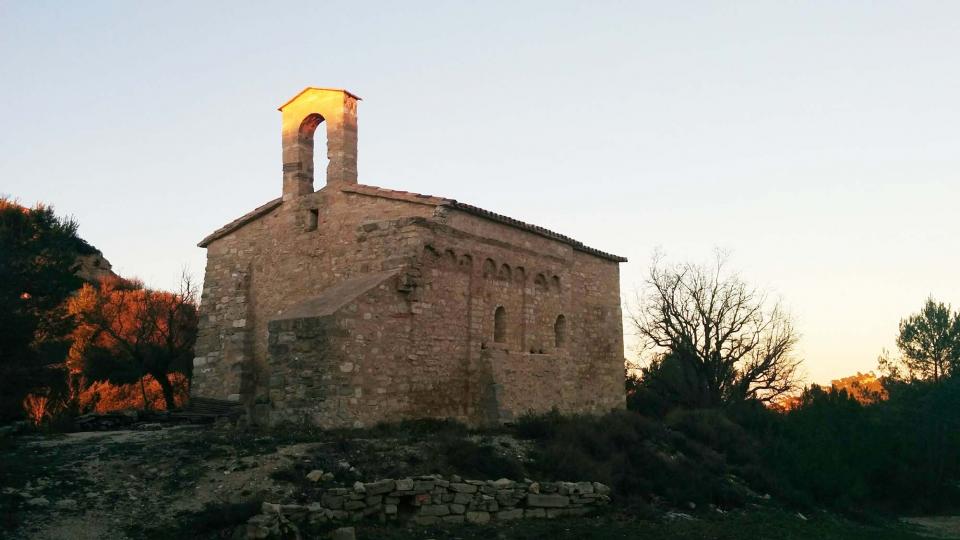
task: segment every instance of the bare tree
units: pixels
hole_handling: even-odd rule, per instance
[[[766,402],[797,389],[799,360],[792,355],[798,339],[790,317],[778,302],[769,302],[766,294],[746,284],[736,275],[725,272],[726,257],[719,253],[711,267],[688,263],[666,266],[661,255],[655,256],[644,289],[639,295],[639,306],[630,317],[642,341],[642,351],[651,363],[644,371],[645,377],[668,376],[668,385],[683,392],[687,406],[720,406],[750,399]]]

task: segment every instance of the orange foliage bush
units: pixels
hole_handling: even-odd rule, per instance
[[[35,425],[39,425],[48,417],[52,415],[51,402],[47,396],[32,394],[28,394],[23,402],[23,408],[29,420]]]
[[[95,284],[86,284],[68,302],[68,311],[77,323],[71,337],[73,341],[66,363],[74,374],[81,374],[88,379],[127,382],[142,374],[150,377],[141,379],[145,387],[156,388],[168,408],[179,406],[177,394],[181,402],[186,391],[186,378],[176,389],[177,382],[167,375],[179,372],[189,373],[197,327],[197,308],[195,291],[188,278],[184,278],[180,291],[176,293],[147,289],[140,281],[108,276]],[[151,397],[143,399],[140,381],[131,384],[99,383],[85,391],[117,405],[107,405],[108,409],[123,408],[135,402],[150,405]]]
[[[166,408],[162,390],[159,383],[151,376],[147,375],[138,382],[124,385],[114,384],[104,381],[95,382],[81,392],[79,396],[79,404],[81,412],[95,412],[100,413],[128,409],[145,409],[162,410]],[[186,402],[189,394],[187,377],[178,372],[169,374],[169,379],[173,387],[176,406],[181,408]],[[144,391],[147,398],[147,407],[144,406]]]

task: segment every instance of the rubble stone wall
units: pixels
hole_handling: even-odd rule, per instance
[[[308,523],[314,524],[375,519],[382,521],[412,521],[418,524],[428,525],[441,522],[485,524],[490,522],[523,519],[548,519],[560,517],[585,515],[609,503],[611,489],[599,482],[538,482],[530,480],[519,482],[507,479],[493,481],[467,480],[454,476],[447,479],[434,475],[364,483],[358,482],[351,488],[331,488],[323,491],[317,501],[304,505],[263,503],[261,514],[250,519],[247,526],[247,538],[270,538],[282,528]]]

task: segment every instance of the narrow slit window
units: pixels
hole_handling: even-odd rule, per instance
[[[564,315],[560,314],[556,319],[554,327],[555,347],[560,348],[564,347],[566,342],[566,323]]]
[[[318,226],[319,216],[319,209],[309,209],[306,222],[306,231],[313,231],[317,230]]]
[[[496,310],[494,316],[494,342],[499,343],[506,343],[507,325],[505,307],[499,306]]]

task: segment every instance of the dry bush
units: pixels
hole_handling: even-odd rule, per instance
[[[146,375],[139,382],[128,384],[114,384],[104,381],[95,382],[79,394],[80,411],[102,413],[119,410],[130,409],[145,409],[162,410],[166,409],[163,391],[160,385],[152,376]],[[186,403],[189,394],[187,377],[178,372],[174,372],[169,375],[170,382],[173,387],[176,406],[181,407]]]

